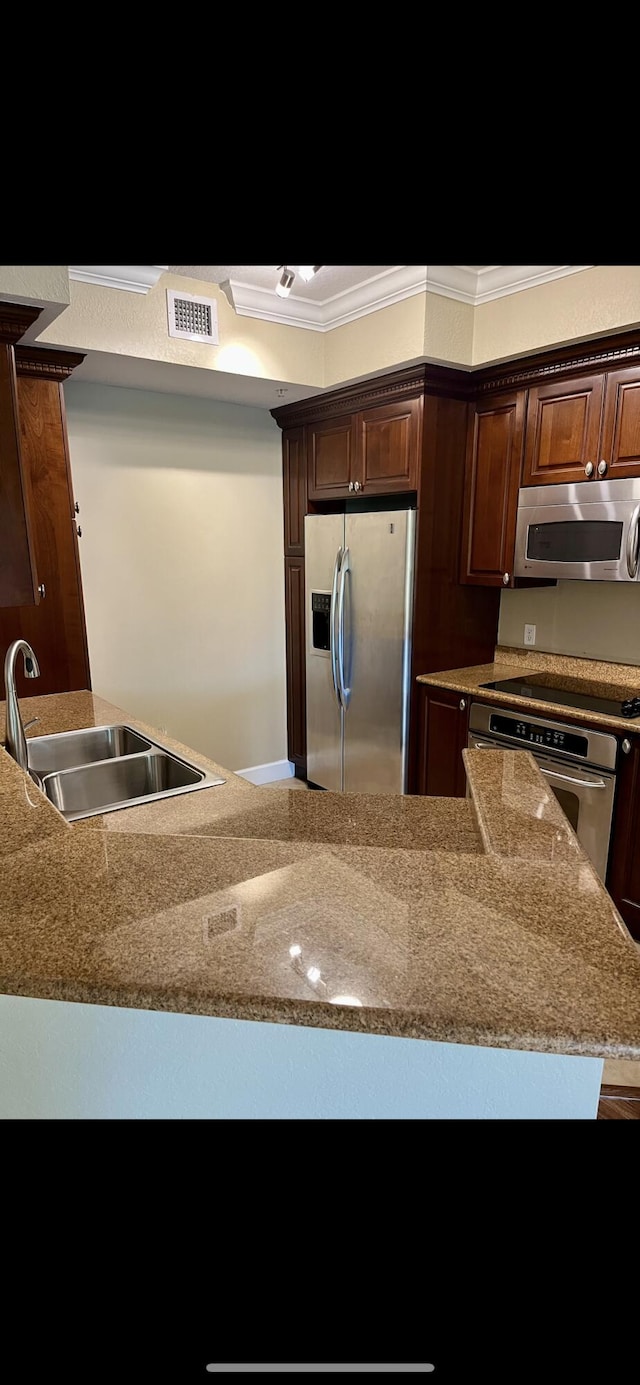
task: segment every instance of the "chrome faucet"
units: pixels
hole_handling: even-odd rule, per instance
[[[22,652],[24,660],[24,671],[27,678],[35,678],[41,675],[37,659],[30,645],[21,639],[12,643],[7,652],[5,660],[4,673],[6,696],[6,750],[24,770],[28,771],[27,747],[15,685],[15,665],[18,654]]]

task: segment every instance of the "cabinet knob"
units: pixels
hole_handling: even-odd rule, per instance
[[[82,537],[82,530],[81,526],[77,525],[77,534],[78,538]]]
[[[74,506],[74,508],[75,513],[79,515],[80,509],[79,504],[76,500]]]
[[[353,492],[354,488],[354,484],[352,480],[351,482],[350,480],[348,488],[350,492]]]
[[[627,737],[622,741],[621,748],[624,754],[628,755],[632,748],[631,742]]]
[[[606,474],[607,470],[607,463],[603,458],[598,465],[598,475],[602,477]]]
[[[459,703],[459,707],[460,711],[464,711],[466,708],[466,700],[465,698],[461,698]]]
[[[588,462],[585,466],[584,471],[585,469],[585,474],[589,479],[593,475],[594,467],[592,462]]]
[[[46,595],[45,583],[44,582],[39,585],[38,590],[41,599],[44,600]]]
[[[357,493],[358,492],[363,488],[357,480],[354,484],[354,489]]]
[[[502,580],[505,587],[509,585],[510,580],[510,576],[509,572],[504,572]]]

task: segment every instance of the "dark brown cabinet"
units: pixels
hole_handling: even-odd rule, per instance
[[[20,660],[15,671],[18,694],[24,697],[90,688],[88,655],[76,524],[61,382],[84,357],[80,355],[18,346],[16,350],[17,388],[20,421],[22,461],[29,494],[30,521],[35,559],[41,591],[38,605],[19,602],[0,610],[0,661],[13,639],[24,638],[34,647],[41,671],[37,681],[25,680]]]
[[[31,520],[31,498],[22,453],[15,360],[15,343],[38,317],[40,310],[0,302],[0,608],[13,606],[17,604],[34,606],[39,599],[37,570]]]
[[[284,548],[286,556],[304,556],[304,518],[307,511],[307,472],[306,429],[301,428],[286,430],[283,434],[283,480],[284,502]]]
[[[305,581],[304,558],[285,557],[285,608],[286,630],[287,696],[287,717],[288,755],[303,777],[306,773],[306,705],[305,640]]]
[[[462,753],[467,744],[469,713],[469,698],[461,694],[423,684],[419,686],[420,708],[420,730],[419,734],[417,792],[424,795],[451,797],[464,797],[466,793],[466,775]]]
[[[414,398],[397,401],[311,424],[308,428],[308,497],[315,502],[352,496],[378,496],[417,490],[420,449],[421,398]]]
[[[461,582],[477,585],[510,587],[514,585],[513,573],[518,492],[521,474],[526,391],[499,395],[477,403],[471,415],[468,433],[465,487],[465,510],[462,549]]]
[[[535,387],[530,390],[527,418],[523,485],[535,485],[562,482],[583,482],[588,479],[611,479],[640,476],[640,370],[637,365],[597,375],[580,376],[571,380]]]
[[[631,748],[628,754],[621,753],[619,761],[611,847],[607,877],[607,887],[622,917],[633,936],[640,941],[640,738],[634,736],[629,738]]]

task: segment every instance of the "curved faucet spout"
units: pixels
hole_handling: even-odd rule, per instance
[[[36,678],[41,674],[36,656],[30,645],[25,640],[18,640],[13,642],[7,651],[4,667],[4,673],[6,696],[6,750],[24,770],[28,772],[28,761],[27,748],[15,684],[15,667],[18,654],[23,653],[25,677]]]

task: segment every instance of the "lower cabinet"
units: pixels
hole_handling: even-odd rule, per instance
[[[460,693],[420,684],[420,705],[419,760],[417,781],[418,793],[431,796],[464,797],[466,793],[466,776],[462,753],[467,744],[469,711],[469,699]]]
[[[286,630],[287,698],[287,718],[288,754],[303,778],[306,774],[306,678],[305,645],[305,557],[285,557],[285,608]]]
[[[638,847],[640,840],[640,738],[632,737],[632,751],[627,755],[621,754],[618,768],[616,801],[615,805],[611,848],[607,878],[607,888],[632,935],[640,941],[640,854]]]

